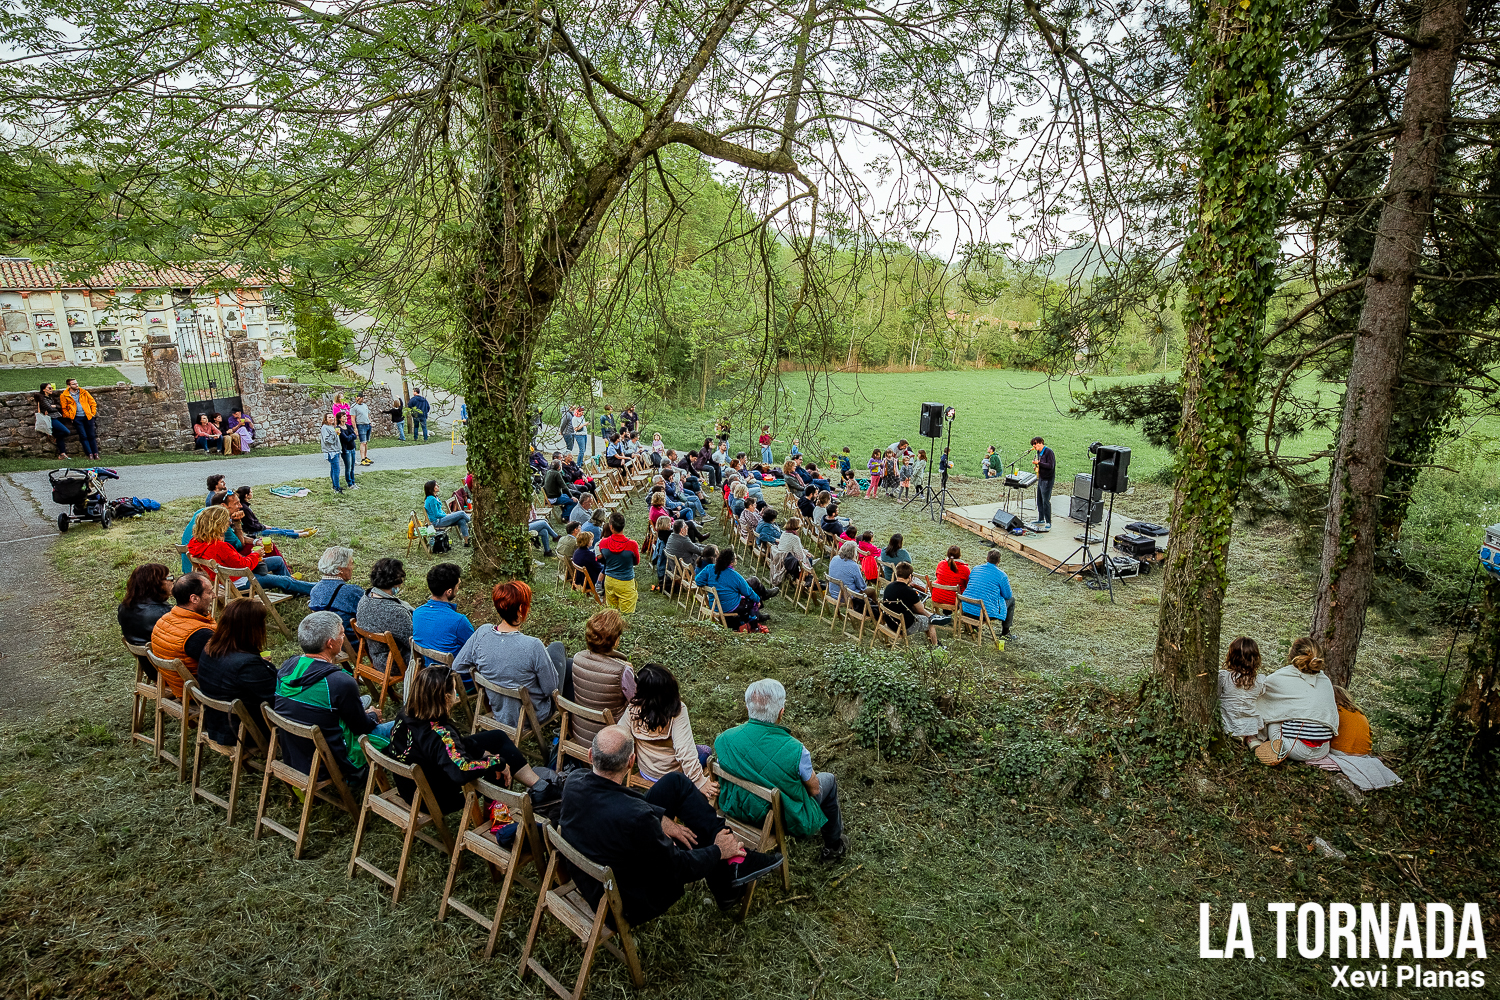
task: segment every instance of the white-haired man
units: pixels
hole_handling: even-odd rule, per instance
[[[785,709],[786,693],[784,686],[773,678],[753,682],[744,693],[749,721],[718,735],[713,748],[720,765],[728,772],[747,781],[780,790],[784,817],[788,831],[796,836],[822,835],[824,843],[819,859],[826,862],[842,859],[847,849],[834,774],[815,771],[809,752],[780,722]],[[720,788],[718,807],[727,816],[755,825],[763,821],[768,803],[725,781]]]
[[[361,735],[372,734],[383,747],[393,723],[382,723],[376,710],[367,711],[353,676],[335,663],[345,641],[344,626],[340,616],[332,611],[314,611],[303,618],[296,635],[303,654],[289,658],[278,669],[274,710],[292,722],[319,727],[346,780],[363,780],[366,761],[358,741]],[[284,735],[286,763],[306,773],[310,767],[314,744],[308,740]]]
[[[682,896],[685,885],[704,878],[721,908],[730,909],[742,898],[747,884],[782,867],[782,855],[748,852],[690,779],[678,770],[663,776],[643,796],[624,786],[635,764],[634,738],[629,730],[613,725],[596,733],[590,751],[591,773],[571,776],[564,788],[559,818],[561,835],[576,849],[597,863],[612,868],[621,893],[626,920],[635,925],[661,915]],[[596,906],[603,890],[599,883],[577,872],[574,878],[584,898]]]

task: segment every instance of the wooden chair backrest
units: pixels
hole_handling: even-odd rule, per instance
[[[716,588],[712,586],[700,587],[698,592],[704,608],[704,616],[716,621],[725,628],[729,629],[729,624]]]
[[[751,850],[759,850],[776,840],[783,827],[781,793],[779,789],[762,786],[727,772],[716,759],[710,762],[712,773],[718,780],[734,785],[751,795],[767,802],[767,811],[758,830],[753,823],[726,817]],[[746,833],[755,835],[747,838]]]
[[[567,755],[588,766],[590,747],[572,738],[573,720],[574,716],[590,721],[601,727],[613,726],[617,722],[609,709],[594,709],[562,697],[560,693],[555,691],[552,696],[560,717],[558,752],[559,756],[558,764],[561,765],[561,756]]]
[[[905,619],[899,607],[892,603],[885,602],[877,599],[875,603],[874,618],[876,634],[887,637],[894,643],[898,641],[904,642],[908,641]]]
[[[556,825],[549,823],[547,827],[547,837],[552,848],[562,855],[575,870],[599,882],[606,887],[606,894],[618,900],[618,891],[611,867],[597,864],[581,853],[564,839]]]
[[[426,662],[422,665],[429,665],[434,662],[452,667],[454,660],[454,654],[444,653],[424,647],[413,641],[411,647],[415,658]]]
[[[236,698],[231,701],[215,699],[205,695],[195,680],[186,688],[189,698],[202,706],[225,714],[238,721],[239,741],[242,745],[247,742],[246,737],[249,733],[249,742],[263,754],[268,750],[268,742],[260,726],[254,722],[248,709],[242,699]],[[200,732],[200,739],[218,752],[228,755],[233,749],[216,742],[207,735],[205,726]]]
[[[475,670],[471,676],[477,688],[482,692],[487,692],[519,702],[518,718],[514,726],[501,723],[495,715],[486,695],[476,692],[476,705],[472,732],[477,732],[480,728],[493,729],[506,733],[515,744],[519,745],[525,732],[529,732],[536,737],[539,748],[546,747],[543,731],[529,689],[525,687],[506,687],[490,681]]]
[[[176,677],[183,682],[185,690],[187,684],[196,680],[194,676],[181,658],[165,659],[157,655],[147,647],[144,652],[150,663],[155,667],[159,675],[168,674]]]
[[[351,628],[359,638],[354,667],[366,666],[371,673],[377,676],[383,674],[394,679],[403,676],[405,669],[405,660],[393,634],[389,631],[378,633],[369,632],[359,626],[357,620],[351,620]],[[388,651],[387,666],[383,673],[373,664],[373,657],[368,654],[368,647],[375,644],[385,645]]]
[[[452,846],[452,836],[443,820],[443,813],[421,766],[417,764],[408,764],[398,761],[374,746],[366,734],[360,737],[360,745],[364,752],[370,769],[370,780],[389,789],[389,782],[384,779],[384,772],[412,781],[417,789],[416,801],[408,803],[410,813],[425,812],[442,840],[442,847],[451,852]],[[421,838],[430,842],[430,838]]]

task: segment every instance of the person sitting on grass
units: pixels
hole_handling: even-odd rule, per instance
[[[625,626],[625,619],[614,609],[605,609],[590,616],[585,627],[586,648],[574,656],[569,674],[572,691],[567,697],[591,709],[609,711],[615,720],[622,720],[626,704],[637,691],[636,675],[631,663],[617,651]],[[591,741],[600,727],[589,720],[576,718],[570,728],[580,741]]]
[[[221,446],[223,432],[213,424],[208,413],[203,411],[199,416],[191,429],[194,435],[195,449],[201,449],[206,454],[219,451]]]
[[[488,681],[503,687],[528,689],[539,721],[547,722],[555,710],[553,695],[556,691],[570,699],[573,693],[572,664],[561,641],[554,641],[549,645],[521,631],[532,607],[533,591],[523,580],[495,584],[492,590],[492,603],[500,620],[497,624],[481,626],[472,633],[454,659],[454,669],[466,676],[476,672]],[[515,725],[520,716],[520,701],[489,693],[490,707],[497,720],[506,725]]]
[[[886,586],[881,596],[882,609],[888,617],[891,611],[900,616],[908,633],[924,631],[931,646],[939,646],[936,627],[932,622],[933,614],[925,603],[925,594],[913,585],[913,568],[910,562],[902,561],[895,566],[894,580]],[[893,619],[887,623],[893,628],[897,625]]]
[[[436,664],[419,671],[412,680],[405,704],[395,719],[386,753],[403,764],[420,766],[440,812],[447,814],[461,809],[465,800],[464,785],[482,778],[508,789],[514,780],[529,788],[541,779],[507,734],[498,730],[479,730],[467,736],[451,719],[451,710],[463,701],[460,675],[445,664]],[[397,790],[410,803],[418,791],[414,781],[398,776],[394,781]]]
[[[204,503],[204,507],[212,505],[215,494],[228,491],[227,480],[223,474],[215,473],[207,476],[207,492]]]
[[[197,682],[204,694],[216,700],[231,702],[238,698],[243,702],[253,723],[267,740],[270,736],[261,709],[262,704],[274,703],[278,667],[262,655],[266,645],[267,608],[261,602],[244,597],[230,601],[219,619],[212,638],[206,643],[198,662]],[[238,737],[239,720],[216,710],[205,708],[203,724],[210,737],[220,745],[232,746]]]
[[[244,533],[253,537],[273,536],[293,538],[309,537],[317,533],[317,529],[295,529],[265,526],[257,517],[251,506],[252,488],[243,484],[234,491],[240,502],[240,506],[244,513],[240,526]]]
[[[149,563],[136,567],[128,578],[123,601],[117,608],[117,619],[124,641],[137,646],[149,646],[156,622],[171,611],[171,585],[169,570],[164,564]],[[138,661],[147,679],[154,682],[157,675],[148,658],[140,657]]]
[[[718,785],[704,769],[713,748],[696,743],[686,705],[682,700],[678,681],[667,668],[657,663],[646,663],[635,679],[634,690],[624,722],[628,725],[636,742],[640,776],[652,785],[670,773],[683,773],[711,803],[718,795]]]
[[[953,544],[947,551],[946,558],[938,563],[934,575],[934,588],[931,595],[932,601],[950,611],[955,610],[957,602],[954,590],[939,589],[936,585],[955,588],[957,593],[963,593],[968,583],[970,572],[969,566],[961,560],[961,548]]]
[[[231,525],[232,516],[227,506],[220,505],[207,508],[196,520],[192,538],[188,545],[188,554],[193,558],[216,563],[226,568],[244,570],[255,574],[262,587],[300,595],[310,595],[314,588],[312,584],[294,578],[282,572],[269,572],[270,568],[285,570],[284,562],[276,557],[264,557],[253,549],[249,555],[244,555],[225,541],[225,537]],[[242,591],[249,588],[247,577],[238,577],[235,582]],[[272,563],[269,567],[262,563]]]
[[[1314,639],[1304,636],[1292,641],[1286,665],[1267,676],[1255,702],[1254,713],[1265,723],[1265,740],[1254,748],[1257,759],[1271,767],[1285,760],[1304,761],[1321,760],[1329,754],[1331,740],[1338,734],[1339,716],[1332,683],[1323,671],[1324,661],[1322,649]]]
[[[745,692],[748,721],[719,735],[713,746],[719,765],[726,772],[753,784],[779,789],[786,830],[794,836],[809,837],[821,834],[824,843],[818,860],[826,863],[839,860],[848,852],[834,774],[815,771],[809,751],[781,723],[786,701],[786,690],[780,682],[769,678],[753,682]],[[725,816],[757,826],[763,822],[769,803],[727,781],[721,783],[718,808]]]
[[[700,570],[694,578],[698,587],[714,587],[728,627],[743,632],[768,632],[769,618],[761,613],[761,603],[780,591],[765,591],[758,581],[747,581],[734,567],[736,556],[733,548],[727,547],[718,553],[713,565]]]
[[[355,620],[361,629],[372,634],[391,633],[410,676],[412,655],[410,646],[413,635],[413,607],[398,596],[400,588],[407,578],[403,560],[387,557],[375,561],[370,570],[370,589],[359,599],[355,613]],[[366,649],[376,670],[385,671],[390,649],[383,643],[368,643]]]
[[[447,512],[437,496],[438,484],[436,480],[427,480],[424,485],[423,507],[430,523],[435,529],[442,530],[456,525],[465,546],[471,545],[470,534],[471,515],[465,511]]]
[[[178,577],[172,584],[171,592],[175,605],[168,613],[159,617],[152,628],[149,644],[155,656],[165,660],[180,659],[194,677],[197,673],[199,656],[214,632],[216,624],[212,614],[214,603],[213,581],[201,573],[191,572]],[[183,698],[184,682],[176,672],[166,672],[161,676],[171,696],[179,700]]]
[[[978,600],[983,605],[989,620],[1001,622],[1002,638],[1010,635],[1015,599],[1006,574],[1000,567],[1001,549],[991,548],[987,553],[985,563],[971,571],[964,596]],[[977,614],[972,611],[972,606],[960,603],[964,619],[971,622],[977,620]]]
[[[721,909],[730,910],[742,901],[746,885],[780,868],[782,856],[748,851],[693,783],[681,773],[667,774],[642,796],[624,787],[636,761],[634,739],[627,729],[610,725],[595,735],[590,751],[591,772],[574,776],[564,785],[559,820],[559,833],[572,847],[598,865],[611,867],[622,900],[625,920],[636,927],[666,912],[682,895],[687,884],[704,879]],[[597,906],[604,893],[602,884],[577,871],[572,878],[589,906]]]
[[[1225,733],[1253,748],[1263,741],[1263,724],[1255,709],[1256,701],[1265,686],[1265,680],[1258,676],[1261,665],[1261,655],[1257,644],[1253,638],[1242,636],[1233,640],[1226,654],[1224,665],[1218,673],[1219,713]]]
[[[365,710],[355,678],[335,662],[344,648],[345,634],[342,619],[332,611],[315,611],[304,617],[297,630],[297,642],[303,652],[284,661],[277,672],[274,711],[290,721],[306,726],[318,726],[346,782],[362,788],[367,762],[358,737],[368,735],[383,748],[394,723],[382,723],[377,709]],[[309,773],[314,751],[313,741],[283,733],[281,741],[285,763],[301,773]]]
[[[861,490],[854,469],[846,468],[841,471],[841,482],[840,491],[842,496],[857,496],[861,494]]]

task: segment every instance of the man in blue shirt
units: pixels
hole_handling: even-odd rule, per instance
[[[411,396],[407,403],[412,415],[413,440],[415,440],[419,428],[424,441],[428,440],[427,421],[430,410],[430,404],[422,395],[420,390]]]
[[[427,571],[426,580],[430,595],[428,601],[414,609],[412,617],[412,642],[427,649],[455,656],[473,634],[475,629],[470,619],[456,608],[454,602],[461,577],[461,567],[452,563],[439,563]],[[457,671],[463,676],[467,688],[473,683],[465,672]]]
[[[1013,608],[1015,601],[1007,576],[1000,568],[1001,549],[993,548],[988,551],[984,564],[972,570],[969,580],[963,591],[963,597],[978,600],[982,603],[989,618],[1002,623],[1001,637],[1010,635]]]

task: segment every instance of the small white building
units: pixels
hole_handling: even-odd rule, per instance
[[[166,333],[177,339],[182,361],[228,360],[225,333],[235,330],[256,344],[263,359],[295,354],[291,323],[267,298],[268,284],[264,279],[229,277],[175,268],[154,269],[134,264],[107,265],[84,282],[66,279],[61,270],[23,258],[0,258],[0,365],[27,365],[51,363],[102,364],[140,361],[149,335]],[[230,290],[207,291],[204,286],[219,287],[233,284]]]

